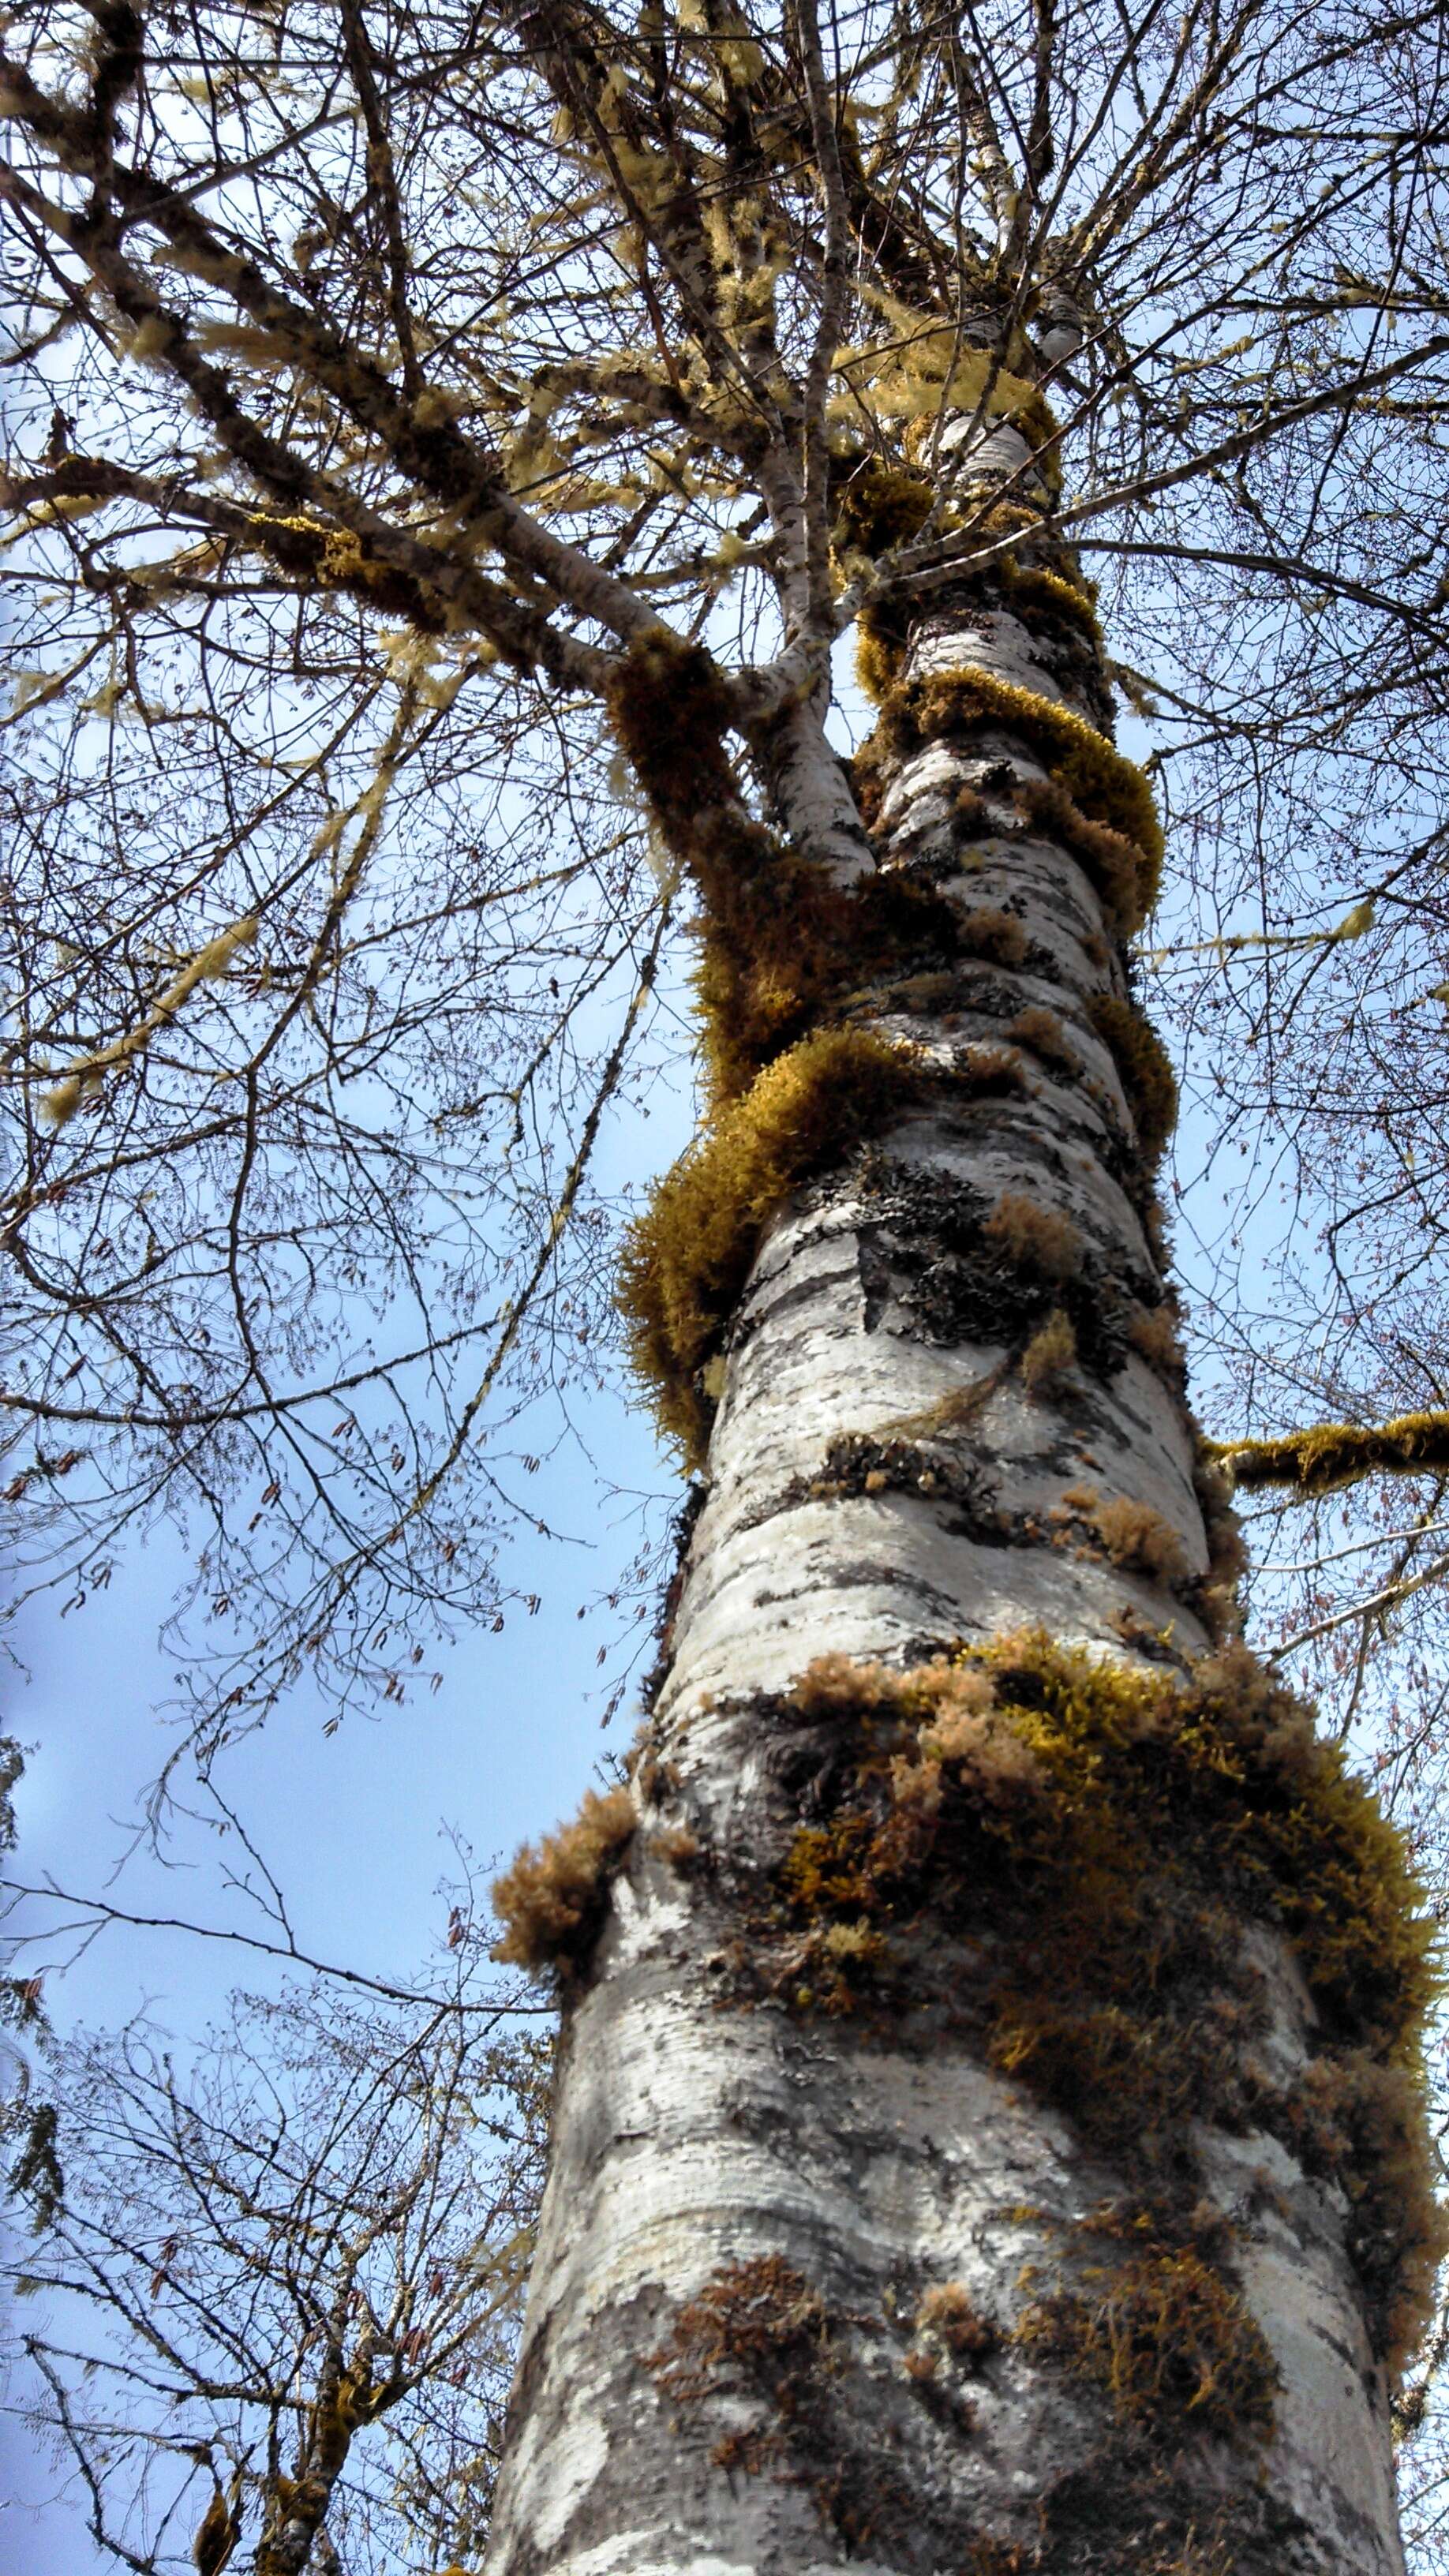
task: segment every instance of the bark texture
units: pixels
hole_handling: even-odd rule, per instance
[[[1390,2476],[1384,2327],[1339,2164],[1309,2117],[1329,2038],[1372,2058],[1274,1901],[1197,1854],[1161,1906],[1080,1823],[1115,1763],[1177,1763],[1170,1710],[1231,1629],[1231,1537],[1183,1399],[1142,1127],[1162,1124],[1161,1073],[1132,1011],[1110,863],[1121,820],[1106,681],[1088,610],[1052,593],[1062,558],[1024,549],[1012,575],[963,585],[885,643],[892,683],[864,780],[876,859],[954,907],[957,941],[924,964],[868,956],[832,1013],[897,1053],[916,1087],[788,1193],[770,1218],[704,1387],[718,1401],[634,1789],[638,1830],[572,1886],[554,2156],[489,2564],[497,2576],[798,2576],[846,2561],[890,2575],[1393,2576],[1402,2567]],[[1116,1686],[1157,1697],[1156,1735],[1102,1716]],[[1210,1667],[1217,1710],[1257,1689],[1242,1651]],[[1152,1777],[1159,1819],[1193,1805],[1192,1768]],[[1098,1751],[1032,1733],[1071,1698]],[[1073,1887],[1052,1877],[1056,1847],[1075,1852]]]

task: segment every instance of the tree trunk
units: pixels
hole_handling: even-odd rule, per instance
[[[1347,1931],[1380,1828],[1232,1633],[1230,1519],[1203,1472],[1177,1360],[1150,1177],[1165,1077],[1130,1000],[1121,934],[1138,916],[1151,853],[1131,846],[1132,777],[1104,738],[1110,699],[1090,613],[1063,552],[1026,540],[1001,577],[940,595],[882,657],[895,666],[866,780],[878,866],[942,892],[959,916],[955,952],[895,975],[867,952],[831,1019],[886,1042],[909,1085],[863,1135],[842,1096],[843,1150],[824,1155],[770,1216],[708,1385],[720,1401],[635,1786],[638,1827],[567,1952],[553,2159],[489,2562],[496,2576],[732,2576],[839,2564],[903,2571],[1385,2576],[1401,2568],[1388,2447],[1387,2374],[1427,2221],[1388,2216],[1383,2170],[1414,2200],[1411,1961],[1389,1995]]]

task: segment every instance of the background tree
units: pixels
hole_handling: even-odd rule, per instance
[[[62,2195],[36,2208],[42,2238],[20,2256],[15,2322],[36,2398],[63,2467],[81,2480],[97,2548],[141,2576],[195,2566],[212,2576],[233,2556],[270,2576],[427,2566],[474,2558],[485,2535],[540,2176],[548,2050],[479,1992],[476,1939],[466,1932],[453,1991],[432,2007],[339,2002],[335,1988],[298,1986],[280,2000],[236,1997],[226,2022],[181,2070],[163,2033],[144,2025],[68,2047],[46,2074],[66,2157]]]
[[[1315,1407],[1432,1415],[1441,1396],[1416,1241],[1440,1223],[1435,1165],[1444,354],[1440,67],[1429,11],[245,12],[24,18],[5,101],[20,137],[7,193],[33,251],[32,423],[12,472],[23,628],[16,714],[43,748],[19,815],[27,949],[15,1069],[29,1105],[13,1217],[26,1372],[15,1502],[84,1584],[106,1578],[118,1536],[160,1502],[203,1524],[196,1599],[234,1627],[201,1669],[203,1759],[305,1666],[395,1695],[426,1648],[415,1621],[497,1611],[493,1550],[511,1425],[526,1468],[561,1333],[592,1347],[604,1320],[588,1168],[608,1100],[652,1078],[664,942],[686,872],[705,923],[701,985],[714,1127],[634,1239],[631,1307],[666,1425],[698,1461],[710,1448],[708,1503],[668,1634],[657,1763],[514,1875],[512,1941],[584,1988],[561,2197],[585,2184],[628,2218],[599,2104],[634,2139],[628,2029],[683,1915],[696,1966],[717,1959],[805,2019],[794,2142],[870,2135],[879,1906],[912,1914],[940,1817],[991,1833],[1086,1684],[1045,1647],[1001,1680],[946,1676],[960,1636],[1041,1620],[1120,1670],[1132,1723],[1088,1695],[1096,1726],[1155,1744],[1189,1705],[1229,1771],[1246,1763],[1245,1847],[1273,1921],[1331,1866],[1356,1905],[1393,1875],[1262,1676],[1193,1683],[1207,1700],[1150,1702],[1153,1639],[1199,1648],[1228,1619],[1223,1516],[1201,1474],[1194,1498],[1148,1165],[1171,1123],[1122,948],[1156,894],[1156,832],[1141,780],[1110,750],[1111,689],[1156,690],[1184,872],[1155,926],[1190,1012],[1247,1010],[1266,1076],[1215,1047],[1228,1147],[1262,1116],[1311,1225],[1323,1210],[1335,1265],[1333,1333],[1314,1338],[1315,1272],[1261,1334],[1221,1292],[1208,1312],[1234,1366],[1225,1425]],[[614,2403],[654,2461],[618,2445],[609,2504],[531,2493],[568,2322],[530,2379],[513,2547],[590,2548],[615,2509],[724,2510],[704,2471],[743,2479],[760,2538],[1083,2566],[1082,2549],[1393,2564],[1395,2545],[1367,2468],[1354,2521],[1300,2466],[1252,2524],[1253,2439],[1272,2411],[1224,2227],[1222,2174],[1194,2219],[1180,2187],[1186,2102],[1290,2151],[1380,2211],[1414,2164],[1404,2087],[1421,1982],[1413,1935],[1375,1917],[1392,1996],[1296,1926],[1317,2036],[1279,1992],[1303,2067],[1268,2117],[1274,2080],[1242,2053],[1266,2000],[1215,1949],[1216,2003],[1237,2033],[1148,2125],[1180,2159],[1125,2176],[1119,2137],[1098,2141],[1106,2307],[1053,2251],[1056,2288],[1010,2326],[1017,2438],[1040,2462],[1023,2375],[1164,2348],[1170,2309],[1196,2357],[1164,2395],[1129,2371],[1056,2444],[1064,2489],[1116,2409],[1111,2493],[1137,2518],[1108,2537],[1042,2536],[963,2449],[966,2309],[920,2311],[899,2378],[858,2349],[860,2283],[917,2297],[923,2240],[886,2231],[867,2260],[756,2199],[722,2249],[696,2214],[575,2376],[572,2457],[597,2460]],[[912,1315],[851,1356],[842,1410],[840,1320],[802,1293],[794,1421],[771,1427],[771,1282],[847,1234],[886,1235],[866,1305]],[[993,1989],[999,2084],[1092,2112],[1083,2023],[1031,2028]],[[787,1553],[822,1510],[809,1616],[715,1622],[730,1563]],[[1353,1454],[1420,1474],[1371,1603],[1423,1605],[1433,1441]],[[880,727],[847,776],[827,734],[832,646],[853,624]],[[790,1768],[840,1726],[905,1766],[894,1878],[859,1764]],[[842,1606],[863,1531],[913,1574],[930,1615]],[[1232,2510],[1167,2468],[1185,2421],[1243,2447]],[[1243,1934],[1207,1848],[1162,1884],[1182,1976],[1185,1909]],[[1309,1846],[1262,1845],[1283,1781],[1261,1746],[1295,1747],[1316,1787]],[[684,2502],[661,2420],[639,2413],[641,2314],[658,2384],[701,2428]],[[1407,2331],[1395,2266],[1422,2273],[1431,2239],[1418,2196],[1375,2315],[1380,2360]],[[600,1879],[639,1808],[614,1937],[590,1960]],[[900,2491],[855,2492],[883,2423],[909,2454]],[[537,2353],[599,2247],[539,2284]],[[1085,1207],[1043,1141],[1064,1131],[1096,1161]],[[706,1746],[704,1699],[752,1704]],[[1018,2163],[1061,2152],[1045,2111]],[[821,2422],[819,2390],[838,2384],[845,2430]]]

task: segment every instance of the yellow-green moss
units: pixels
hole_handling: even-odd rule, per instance
[[[872,559],[910,541],[917,535],[935,507],[935,493],[930,481],[906,468],[889,466],[874,458],[866,458],[848,476],[836,495],[834,541],[839,551],[855,551]]]
[[[1140,1150],[1149,1167],[1156,1164],[1175,1130],[1178,1111],[1178,1088],[1169,1057],[1150,1022],[1134,1004],[1107,994],[1092,997],[1087,1005],[1094,1027],[1112,1053],[1132,1117]]]
[[[619,1302],[629,1324],[634,1365],[655,1390],[659,1422],[695,1457],[707,1435],[711,1409],[695,1382],[743,1287],[765,1225],[788,1192],[825,1160],[847,1150],[920,1092],[922,1075],[906,1054],[865,1033],[829,1028],[803,1040],[769,1065],[742,1099],[731,1103],[662,1181],[646,1214],[630,1230],[621,1267]]]
[[[737,1098],[760,1070],[873,972],[884,974],[926,953],[958,954],[960,938],[957,912],[937,890],[898,871],[877,872],[847,891],[831,884],[822,869],[792,852],[743,808],[724,746],[729,704],[711,656],[662,630],[618,659],[608,691],[609,716],[666,842],[703,899],[695,983],[700,1005],[705,1086],[712,1102]]]
[[[858,618],[855,657],[855,676],[863,694],[875,705],[883,703],[897,680],[905,658],[905,643],[889,618],[873,615],[867,609]]]
[[[1159,895],[1163,854],[1160,843],[1151,850],[1123,831],[1087,815],[1058,779],[1019,782],[1013,797],[1018,810],[1074,854],[1103,900],[1118,937],[1131,938],[1151,914]]]
[[[832,1813],[797,1830],[777,1876],[782,1923],[814,1931],[831,1919],[892,1932],[881,1997],[894,2018],[912,2001],[903,1945],[924,1918],[991,1945],[971,1975],[988,2058],[1066,2111],[1101,2150],[1151,2172],[1177,2168],[1194,2119],[1242,2130],[1268,2126],[1342,2186],[1357,2213],[1349,2231],[1378,2351],[1398,2367],[1425,2316],[1446,2234],[1433,2198],[1423,2109],[1422,2032],[1437,1983],[1437,1934],[1399,1836],[1336,1747],[1317,1736],[1310,1711],[1240,1645],[1197,1663],[1184,1681],[1160,1670],[1103,1662],[1029,1632],[897,1673],[832,1655],[809,1669],[791,1695],[801,1718],[857,1724],[857,1758]],[[1276,2091],[1251,2055],[1262,2004],[1241,1948],[1241,1925],[1254,1918],[1280,1930],[1293,1949],[1319,2014],[1314,2057],[1297,2091]]]
[[[1250,1487],[1273,1483],[1293,1485],[1305,1495],[1320,1495],[1376,1474],[1422,1475],[1449,1471],[1449,1412],[1431,1410],[1395,1417],[1379,1425],[1323,1424],[1273,1438],[1207,1443],[1208,1453],[1225,1468],[1235,1485]]]
[[[1150,2240],[1141,2250],[1096,2269],[1101,2277],[1090,2285],[1056,2294],[1032,2306],[1017,2325],[1015,2341],[1049,2351],[1065,2368],[1099,2387],[1121,2422],[1149,2436],[1198,2434],[1243,2445],[1266,2442],[1273,2433],[1278,2371],[1265,2336],[1221,2266],[1190,2244],[1182,2246]]]
[[[966,724],[994,722],[1019,735],[1039,754],[1053,775],[1088,817],[1107,824],[1140,847],[1153,867],[1160,867],[1165,845],[1151,789],[1143,772],[1075,711],[972,665],[899,682],[887,700],[882,720],[900,742],[925,742]]]
[[[1010,555],[1001,555],[994,564],[1012,598],[1013,607],[1019,609],[1035,604],[1053,618],[1066,615],[1083,633],[1097,651],[1103,649],[1103,631],[1096,614],[1091,587],[1042,566],[1020,564]]]
[[[535,1972],[574,1965],[592,1940],[601,1923],[610,1878],[619,1867],[637,1826],[637,1812],[630,1790],[620,1787],[604,1793],[586,1791],[578,1817],[535,1845],[525,1844],[511,1865],[494,1883],[491,1902],[504,1931],[492,1954],[496,1960]]]

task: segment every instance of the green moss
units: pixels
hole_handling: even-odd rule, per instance
[[[1152,1025],[1134,1004],[1113,996],[1099,995],[1091,998],[1087,1006],[1093,1025],[1111,1051],[1132,1116],[1140,1150],[1148,1165],[1155,1168],[1175,1128],[1178,1114],[1178,1090],[1170,1060]]]
[[[995,566],[1007,590],[1014,613],[1030,623],[1033,608],[1041,612],[1042,618],[1053,626],[1065,615],[1099,653],[1103,648],[1103,633],[1095,611],[1092,586],[1041,566],[1018,564],[1010,554],[997,558]]]
[[[1068,708],[975,667],[965,666],[898,683],[886,700],[882,718],[890,743],[900,751],[965,726],[992,723],[1014,732],[1037,752],[1052,774],[1089,818],[1105,823],[1139,846],[1153,867],[1160,866],[1165,846],[1151,790],[1144,773],[1092,726]]]
[[[866,609],[858,617],[854,675],[864,695],[874,704],[882,705],[897,681],[905,658],[906,644],[899,619],[889,612]]]
[[[792,853],[743,807],[723,741],[729,719],[725,687],[710,655],[663,630],[618,659],[607,695],[610,718],[668,846],[702,896],[696,985],[701,1011],[706,1089],[712,1101],[736,1099],[763,1067],[832,1010],[869,973],[887,974],[928,955],[955,956],[962,948],[957,911],[931,886],[896,871],[877,873],[847,891],[832,885],[820,868]]]
[[[918,1095],[923,1077],[904,1053],[865,1033],[840,1029],[819,1031],[776,1059],[741,1100],[731,1103],[662,1181],[647,1212],[631,1228],[621,1266],[619,1302],[629,1324],[634,1365],[654,1389],[660,1423],[695,1459],[703,1448],[712,1409],[697,1380],[742,1290],[766,1224],[790,1190],[827,1160],[847,1152],[890,1113]]]
[[[1449,1469],[1449,1412],[1431,1410],[1396,1417],[1378,1425],[1320,1424],[1274,1438],[1208,1443],[1209,1454],[1227,1470],[1236,1486],[1275,1484],[1293,1485],[1306,1496],[1327,1493],[1371,1475],[1442,1473]]]
[[[912,1928],[931,1924],[989,1944],[971,1985],[987,2058],[1072,2117],[1100,2150],[1145,2173],[1180,2171],[1193,2120],[1272,2130],[1345,2190],[1357,2215],[1351,2234],[1378,2351],[1397,2366],[1423,2320],[1445,2234],[1432,2197],[1423,2111],[1421,2036],[1437,1980],[1437,1935],[1399,1836],[1335,1747],[1316,1736],[1310,1711],[1240,1646],[1197,1664],[1187,1677],[1099,1661],[1030,1633],[897,1673],[831,1656],[802,1676],[791,1703],[805,1720],[856,1721],[856,1755],[831,1812],[796,1831],[775,1880],[781,1925],[797,1932],[837,1920],[890,1932],[894,1958],[884,1994],[894,2020],[909,2006]],[[1290,1942],[1319,2014],[1315,2057],[1296,2091],[1277,2092],[1252,2059],[1263,1994],[1240,1946],[1244,1920],[1272,1925]]]
[[[962,946],[956,909],[931,886],[896,871],[876,873],[848,891],[830,885],[818,868],[780,851],[765,869],[731,868],[719,884],[710,879],[695,980],[701,1008],[706,1089],[712,1102],[738,1098],[764,1065],[803,1035],[811,1024],[836,1014],[867,972],[887,980],[892,972],[928,956],[954,957]]]
[[[833,540],[839,552],[854,551],[872,558],[912,541],[931,514],[936,498],[930,481],[906,468],[889,466],[874,458],[866,458],[851,471],[836,496]]]

